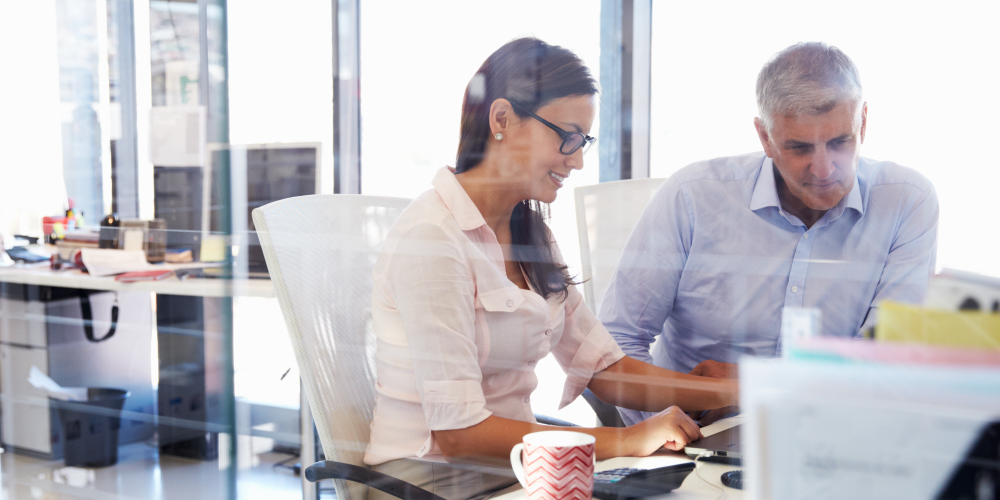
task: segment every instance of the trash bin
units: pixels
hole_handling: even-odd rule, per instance
[[[51,404],[57,409],[59,417],[63,442],[63,453],[66,466],[103,467],[117,464],[119,430],[121,426],[121,412],[125,401],[129,394],[126,390],[106,388],[87,388],[87,401],[67,401],[50,399]]]

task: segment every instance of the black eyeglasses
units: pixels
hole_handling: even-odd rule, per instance
[[[568,132],[546,120],[531,112],[523,105],[514,101],[508,100],[518,113],[527,115],[537,120],[552,129],[561,137],[563,141],[560,147],[560,152],[565,155],[572,155],[579,149],[583,148],[584,155],[597,139],[591,136],[576,132]]]

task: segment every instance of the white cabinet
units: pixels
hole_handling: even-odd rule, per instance
[[[45,454],[52,453],[52,446],[49,403],[46,393],[30,385],[27,380],[31,367],[36,366],[44,371],[48,366],[48,351],[43,348],[24,347],[0,344],[0,363],[3,367],[2,388],[4,397],[3,404],[2,439],[4,443],[19,448]]]

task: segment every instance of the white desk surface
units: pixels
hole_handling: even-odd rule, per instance
[[[711,484],[725,492],[722,500],[739,500],[744,498],[743,491],[726,487],[722,485],[720,478],[723,473],[732,470],[738,470],[742,467],[708,463],[698,463],[699,471],[693,471],[689,474],[680,487],[666,494],[650,498],[661,498],[665,500],[713,500],[719,498],[722,494],[718,489],[710,487],[697,477],[696,472],[700,472],[701,476]],[[596,463],[595,471],[601,471],[627,467],[649,469],[693,461],[682,453],[662,450],[651,456],[642,458],[626,457],[619,457]],[[527,498],[523,490],[518,490],[498,497],[497,500],[518,500]]]
[[[272,281],[264,279],[248,279],[236,280],[187,278],[183,281],[174,276],[161,280],[126,283],[116,281],[114,277],[94,277],[76,270],[53,271],[46,264],[39,266],[10,266],[0,267],[0,282],[82,289],[115,291],[154,292],[160,294],[211,297],[246,296],[259,297],[275,297]],[[173,269],[166,265],[163,269]]]
[[[704,499],[711,500],[721,498],[725,500],[739,500],[744,498],[743,491],[726,487],[721,482],[721,475],[727,471],[742,469],[738,466],[699,462],[697,471],[692,471],[685,479],[680,487],[666,494],[654,498],[685,500]],[[633,457],[619,457],[598,462],[595,467],[596,472],[621,468],[631,468],[650,469],[669,466],[692,461],[688,456],[680,452],[675,452],[662,449],[648,457],[637,458]],[[717,422],[702,428],[702,433],[706,437],[743,423],[745,419],[741,414]],[[527,498],[522,489],[495,498],[506,500],[517,500]],[[699,472],[704,481],[695,473]],[[715,487],[707,485],[706,481]]]

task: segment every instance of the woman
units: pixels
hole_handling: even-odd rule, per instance
[[[536,385],[534,364],[551,352],[568,375],[561,405],[565,406],[589,387],[602,400],[624,407],[660,412],[657,416],[629,428],[571,428],[596,436],[596,458],[648,455],[663,446],[677,451],[701,436],[697,426],[683,411],[707,410],[735,404],[737,386],[733,380],[709,379],[669,371],[626,357],[584,303],[543,220],[542,204],[552,202],[567,176],[583,166],[583,153],[595,140],[589,134],[596,112],[597,83],[574,53],[528,37],[505,44],[487,59],[467,87],[462,113],[461,135],[455,171],[442,167],[433,181],[434,188],[414,200],[391,229],[375,267],[372,322],[377,338],[378,394],[365,462],[380,471],[415,484],[447,498],[486,498],[515,483],[508,464],[509,451],[526,433],[557,428],[535,424],[529,398]]]

